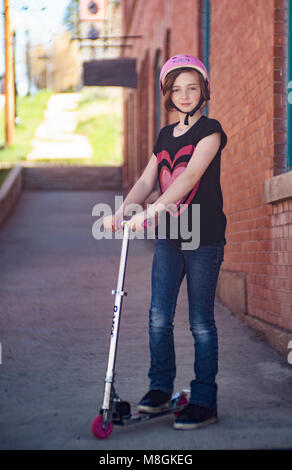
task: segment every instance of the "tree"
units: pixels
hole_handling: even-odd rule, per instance
[[[70,2],[67,7],[65,11],[63,22],[64,24],[71,34],[71,36],[79,36],[79,0],[70,0]]]
[[[43,58],[45,58],[47,54],[46,49],[44,45],[38,45],[31,47],[30,54],[30,60],[31,80],[35,87],[39,89],[43,89],[47,87],[47,60]]]
[[[32,79],[34,84],[38,89],[49,88],[57,92],[65,92],[74,89],[79,86],[80,82],[81,60],[79,46],[76,41],[71,41],[70,32],[68,31],[63,34],[55,37],[53,46],[49,48],[44,45],[40,45],[32,47],[31,54],[31,61]]]
[[[75,41],[71,41],[70,34],[69,32],[66,33],[55,38],[53,47],[51,49],[51,69],[50,84],[52,89],[58,92],[63,92],[74,89],[80,84],[81,61],[81,57],[79,48],[79,44]]]

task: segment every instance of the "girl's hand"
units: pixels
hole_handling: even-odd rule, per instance
[[[157,224],[158,217],[157,214],[154,214],[153,210],[149,209],[151,210],[146,210],[142,212],[140,212],[131,217],[131,218],[128,223],[129,225],[130,230],[134,231],[134,232],[143,230],[149,226],[149,227]]]
[[[144,225],[145,220],[146,216],[145,215],[145,211],[141,212],[140,212],[131,217],[132,218],[128,221],[128,225],[131,231],[136,232],[143,230],[145,228]]]
[[[104,217],[103,220],[103,225],[106,231],[107,230],[114,232],[122,229],[121,224],[121,222],[123,219],[122,215],[116,213],[116,214]]]

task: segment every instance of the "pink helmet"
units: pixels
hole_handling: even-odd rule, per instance
[[[163,87],[164,81],[167,75],[172,71],[181,68],[185,68],[185,67],[197,70],[202,74],[205,80],[209,83],[209,78],[207,70],[204,64],[200,60],[195,57],[190,55],[186,55],[182,54],[183,55],[177,55],[170,58],[163,66],[161,70],[160,77],[160,88],[162,91]]]

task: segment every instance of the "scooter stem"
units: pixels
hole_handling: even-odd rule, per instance
[[[104,395],[103,399],[102,410],[110,410],[111,404],[111,397],[113,389],[115,365],[119,332],[121,311],[122,307],[123,296],[128,294],[123,291],[124,285],[129,240],[129,226],[126,219],[121,222],[123,229],[123,239],[122,246],[119,269],[118,281],[116,290],[112,290],[112,294],[115,294],[115,302],[113,310],[112,326],[108,362],[107,369],[105,378]]]

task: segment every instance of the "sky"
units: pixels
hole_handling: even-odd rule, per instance
[[[43,43],[50,46],[53,34],[61,33],[64,29],[63,20],[65,11],[67,6],[71,0],[10,0],[11,20],[14,25],[16,32],[16,79],[18,92],[21,96],[27,92],[26,66],[25,61],[25,46],[26,42],[25,31],[29,29],[29,36],[31,44]],[[5,70],[4,16],[3,18],[4,0],[1,0],[0,7],[0,35],[1,39],[0,52],[0,75],[2,76]]]

